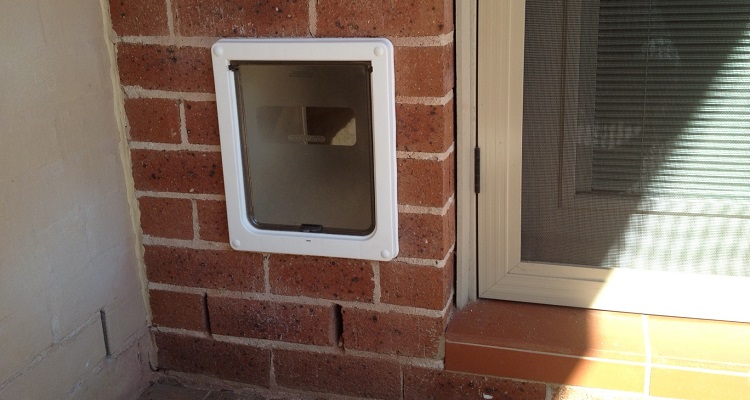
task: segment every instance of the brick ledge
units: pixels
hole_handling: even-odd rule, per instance
[[[750,324],[653,316],[503,301],[480,300],[455,313],[446,333],[445,370],[560,384],[627,391],[665,397],[742,399],[750,389]]]

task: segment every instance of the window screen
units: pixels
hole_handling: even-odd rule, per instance
[[[605,0],[595,1],[527,1],[525,49],[522,218],[522,257],[524,261],[725,275],[750,275],[750,224],[748,218],[750,198],[750,1]]]

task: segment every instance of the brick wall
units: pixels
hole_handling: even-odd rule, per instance
[[[153,324],[160,369],[205,375],[262,387],[368,397],[399,398],[406,392],[418,397],[421,390],[433,390],[442,367],[444,329],[452,307],[455,230],[454,193],[454,76],[453,4],[451,0],[394,1],[390,0],[110,0],[110,9],[115,35],[119,73],[125,99],[134,182],[139,205]],[[228,245],[219,141],[209,47],[219,37],[387,37],[395,44],[400,255],[392,263],[232,251]]]

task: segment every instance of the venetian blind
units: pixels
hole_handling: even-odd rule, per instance
[[[594,109],[595,138],[591,159],[591,190],[646,196],[682,196],[739,199],[750,199],[750,1],[674,0],[600,0],[595,38],[596,54]]]

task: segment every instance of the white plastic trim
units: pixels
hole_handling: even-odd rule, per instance
[[[212,46],[212,54],[225,186],[230,245],[237,250],[389,261],[398,255],[398,220],[396,166],[395,89],[393,46],[387,39],[221,39]],[[374,69],[371,75],[373,148],[375,204],[375,230],[367,236],[355,236],[259,229],[251,224],[247,215],[240,140],[240,130],[233,72],[227,67],[233,61],[369,61]]]

